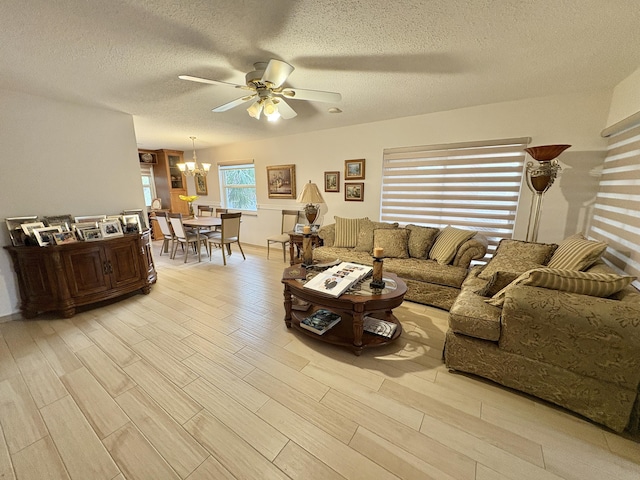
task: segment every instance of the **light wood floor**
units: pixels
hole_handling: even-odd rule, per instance
[[[246,246],[246,262],[235,252],[224,268],[218,251],[212,262],[158,257],[158,243],[154,244],[159,280],[148,296],[138,295],[104,307],[88,310],[67,320],[44,314],[34,321],[17,321],[0,324],[0,478],[37,479],[242,479],[507,479],[640,479],[640,445],[545,403],[474,378],[448,372],[440,360],[447,312],[407,302],[397,311],[405,330],[398,342],[378,350],[366,350],[360,358],[345,349],[326,345],[286,329],[283,320],[281,274],[284,263],[276,248],[268,262],[265,249]]]

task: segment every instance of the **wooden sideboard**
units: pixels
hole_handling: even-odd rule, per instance
[[[66,318],[73,316],[78,306],[91,304],[116,297],[139,290],[147,295],[157,276],[151,252],[150,230],[137,234],[129,234],[119,237],[90,242],[78,242],[61,245],[40,247],[30,246],[6,246],[12,259],[17,278],[21,301],[22,315],[26,318],[34,318],[39,312],[58,311]]]

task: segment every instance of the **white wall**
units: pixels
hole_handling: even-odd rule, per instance
[[[640,111],[640,67],[635,72],[618,84],[614,89],[607,124],[608,127]]]
[[[558,242],[569,234],[584,230],[597,185],[597,178],[594,174],[603,159],[604,142],[599,133],[604,128],[610,104],[610,91],[594,94],[557,96],[494,104],[303,134],[235,144],[199,151],[198,160],[212,162],[248,159],[255,159],[259,213],[257,217],[248,218],[243,222],[242,235],[245,242],[260,245],[266,245],[265,237],[280,232],[280,208],[301,208],[294,200],[269,200],[266,187],[266,165],[296,164],[298,192],[308,180],[323,186],[323,171],[341,171],[340,193],[323,193],[326,203],[323,210],[325,224],[332,223],[334,215],[349,217],[364,216],[379,219],[380,190],[383,148],[529,136],[533,138],[531,146],[566,142],[574,146],[559,157],[564,168],[562,176],[547,194],[543,206],[539,242]],[[344,202],[344,160],[360,158],[366,159],[365,202]],[[525,186],[521,200],[515,238],[525,238],[531,195]],[[220,200],[215,173],[211,172],[209,182],[209,196],[199,199],[205,203],[216,203]],[[286,129],[286,121],[281,121],[280,128]]]
[[[0,219],[13,216],[71,214],[76,215],[120,213],[123,209],[144,208],[136,141],[131,116],[122,113],[58,102],[16,92],[0,90],[0,144],[2,148],[2,174],[0,178]],[[0,318],[19,311],[19,296],[14,272],[7,252],[0,249]],[[6,229],[2,225],[0,236],[3,246],[11,243]]]

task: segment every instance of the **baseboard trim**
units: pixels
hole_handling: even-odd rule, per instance
[[[0,323],[5,323],[11,321],[18,320],[22,320],[23,318],[20,312],[16,313],[13,313],[8,315],[2,316],[0,316]]]

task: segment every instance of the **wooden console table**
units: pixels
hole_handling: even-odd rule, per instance
[[[385,273],[385,277],[390,278],[396,282],[397,288],[391,292],[375,295],[360,295],[344,294],[337,298],[331,297],[313,290],[304,288],[303,283],[295,279],[283,279],[284,289],[285,325],[289,328],[293,328],[312,338],[325,342],[350,347],[358,357],[364,348],[385,345],[397,339],[402,334],[402,327],[400,322],[393,314],[392,310],[402,304],[407,288],[405,283],[393,273]],[[341,316],[342,320],[336,325],[325,333],[320,335],[300,327],[300,321],[307,317],[320,308],[331,310]],[[368,333],[363,331],[363,320],[365,316],[370,316],[395,323],[397,327],[392,337],[388,338]],[[297,311],[292,309],[292,295],[311,304],[310,308],[306,311]]]
[[[302,246],[304,235],[301,233],[297,233],[292,231],[288,232],[289,238],[290,265],[293,265],[302,261],[298,253],[302,250]],[[317,232],[310,234],[313,248],[323,245],[323,240],[318,236]]]
[[[119,237],[95,241],[83,241],[60,245],[51,245],[43,247],[31,246],[9,246],[3,247],[9,251],[17,277],[21,301],[22,315],[26,318],[34,318],[39,312],[58,311],[65,317],[73,316],[78,306],[91,304],[116,297],[139,290],[146,294],[150,292],[150,285],[156,281],[156,273],[151,251],[150,230],[137,234],[129,234]]]

